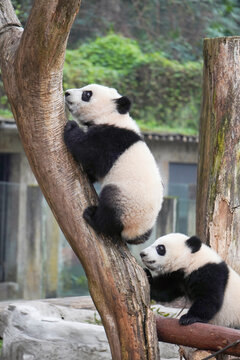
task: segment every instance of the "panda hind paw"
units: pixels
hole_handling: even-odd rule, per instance
[[[89,207],[85,209],[83,213],[83,217],[86,221],[87,223],[91,225],[92,223],[92,219],[97,209],[97,206],[89,206]]]

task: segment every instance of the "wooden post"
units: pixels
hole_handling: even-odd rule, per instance
[[[225,38],[207,39],[204,42],[203,96],[200,126],[199,163],[198,169],[197,202],[197,234],[220,254],[236,271],[240,272],[240,37],[223,37]]]

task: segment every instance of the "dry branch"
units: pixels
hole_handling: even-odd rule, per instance
[[[193,324],[188,326],[183,326],[179,325],[179,321],[176,319],[168,319],[157,316],[156,320],[157,324],[157,332],[159,341],[191,347],[197,348],[202,350],[206,350],[217,351],[234,342],[240,339],[240,331],[234,329],[218,326],[208,324],[198,323]],[[224,352],[231,355],[240,356],[240,344],[233,346]]]
[[[62,83],[62,70],[67,39],[72,24],[80,5],[79,0],[41,0],[35,1],[24,32],[16,24],[17,20],[9,0],[0,0],[0,51],[0,62],[5,90],[8,96],[19,131],[23,146],[33,171],[44,194],[64,234],[83,265],[88,278],[90,292],[97,309],[101,315],[108,338],[114,360],[127,359],[159,359],[155,319],[149,308],[149,291],[146,276],[119,238],[114,241],[99,237],[87,226],[82,217],[83,209],[97,201],[96,194],[85,176],[75,163],[64,145],[62,135],[65,122]]]

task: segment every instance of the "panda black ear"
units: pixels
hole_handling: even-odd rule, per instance
[[[191,253],[194,253],[200,250],[202,243],[200,239],[196,236],[194,236],[190,237],[187,241],[186,239],[186,245],[191,249]]]
[[[122,97],[115,100],[115,101],[117,105],[117,109],[120,114],[125,114],[130,111],[131,106],[131,102],[128,97],[124,96],[122,96]]]

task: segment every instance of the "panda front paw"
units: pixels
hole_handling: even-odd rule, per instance
[[[185,326],[190,325],[197,322],[203,322],[201,323],[207,322],[202,319],[198,317],[190,315],[187,314],[189,313],[182,315],[180,319],[179,318],[179,323],[180,325],[184,325]]]
[[[74,128],[79,126],[78,125],[77,122],[73,120],[69,120],[66,124],[64,130],[66,132],[70,131]]]

